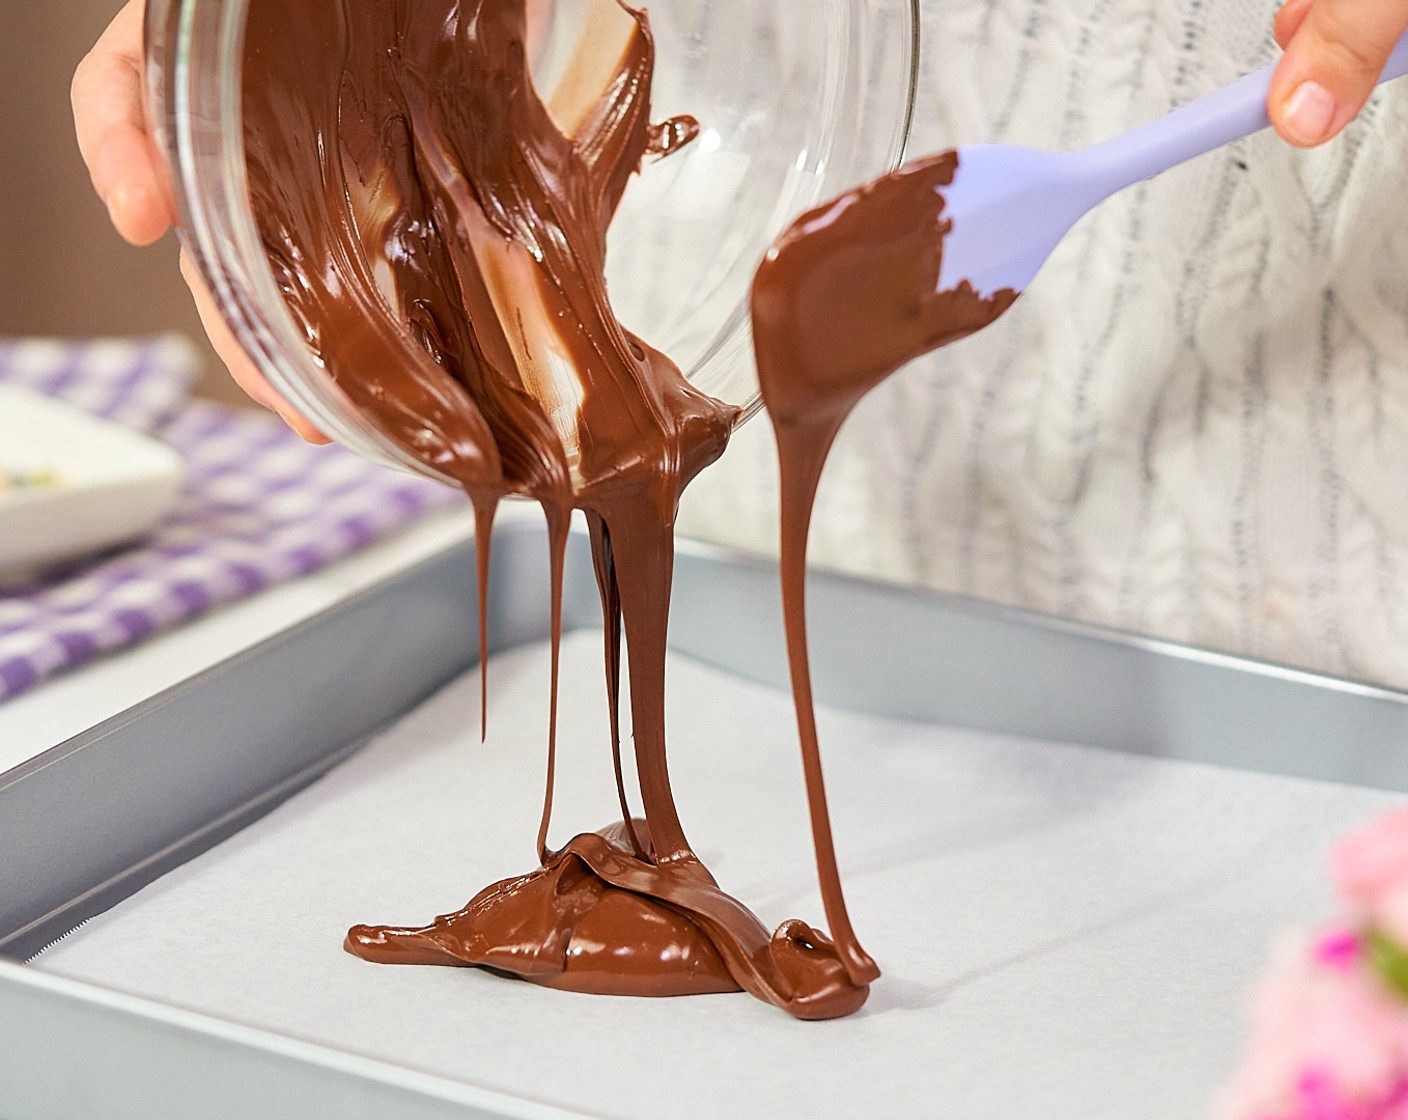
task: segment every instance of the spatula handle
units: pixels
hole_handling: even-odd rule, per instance
[[[1273,64],[1109,141],[1093,146],[1081,154],[1109,194],[1226,144],[1269,127],[1266,104],[1275,65]],[[1398,42],[1380,78],[1380,83],[1408,75],[1408,33]]]

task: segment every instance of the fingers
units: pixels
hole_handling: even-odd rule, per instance
[[[77,138],[95,190],[104,203],[119,234],[134,245],[147,245],[159,239],[177,221],[163,166],[148,131],[143,104],[143,0],[129,0],[76,70],[70,90]],[[200,319],[215,349],[236,381],[255,401],[277,413],[306,441],[321,444],[331,442],[277,394],[244,352],[218,310],[216,303],[186,255],[181,253],[181,272],[192,292]]]
[[[148,131],[143,108],[143,0],[129,0],[76,70],[70,92],[79,147],[97,194],[103,201],[119,234],[134,245],[147,245],[159,239],[176,221],[170,192],[166,188],[165,170]],[[323,444],[331,442],[273,390],[232,334],[200,276],[183,251],[180,269],[193,296],[200,319],[217,353],[248,396],[273,411],[308,442]]]
[[[234,380],[253,400],[277,414],[299,435],[309,443],[328,444],[331,440],[303,417],[273,389],[242,348],[220,313],[217,304],[187,254],[182,251],[180,263],[182,275],[191,291],[202,324],[217,354],[226,365]]]
[[[129,0],[78,67],[70,90],[78,144],[98,196],[102,199],[119,234],[134,245],[147,245],[161,237],[176,219],[164,183],[164,171],[148,133],[143,108],[143,6],[140,0]]]
[[[1268,112],[1278,132],[1290,143],[1303,147],[1315,146],[1337,135],[1362,108],[1372,92],[1397,41],[1408,27],[1408,0],[1289,0],[1276,19],[1275,32],[1286,51],[1273,79],[1268,100]]]

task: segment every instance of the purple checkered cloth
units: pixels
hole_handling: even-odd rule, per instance
[[[189,342],[174,335],[147,340],[64,343],[46,340],[0,341],[0,381],[40,391],[157,436],[182,454],[188,471],[180,502],[154,534],[138,544],[50,575],[42,585],[0,593],[0,702],[47,678],[186,622],[214,608],[319,569],[435,509],[463,499],[448,488],[368,462],[338,447],[311,447],[267,414],[191,400],[189,391],[199,367],[199,356]]]

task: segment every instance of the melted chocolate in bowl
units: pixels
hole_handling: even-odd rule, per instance
[[[621,637],[627,643],[634,752],[645,820],[633,821],[625,794],[619,732],[613,736],[624,820],[549,852],[554,738],[535,870],[484,889],[461,911],[419,928],[355,927],[346,938],[350,952],[380,962],[479,965],[544,985],[596,993],[671,995],[744,989],[803,1018],[835,1018],[861,1006],[878,971],[850,934],[826,831],[818,832],[824,903],[840,944],[796,921],[770,934],[743,905],[722,891],[689,847],[671,792],[665,749],[664,675],[675,512],[684,485],[722,453],[738,411],[692,388],[671,361],[625,329],[611,310],[604,284],[606,230],[628,180],[649,155],[665,155],[688,143],[698,126],[686,117],[652,126],[648,117],[654,48],[645,16],[613,0],[597,0],[590,35],[549,103],[529,76],[525,0],[251,1],[246,27],[244,102],[249,188],[263,243],[284,297],[317,359],[359,411],[414,458],[460,483],[476,507],[482,597],[494,508],[509,493],[540,501],[548,519],[553,560],[554,649],[560,636],[563,550],[572,509],[586,512],[607,625],[607,675],[612,711],[619,711]],[[812,815],[825,824],[825,805],[815,787]]]

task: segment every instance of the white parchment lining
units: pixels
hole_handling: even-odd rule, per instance
[[[359,922],[418,924],[458,907],[490,881],[531,868],[541,791],[547,706],[547,648],[533,645],[491,663],[490,740],[478,742],[478,678],[462,678],[334,773],[255,826],[94,921],[37,960],[35,966],[439,1074],[608,1117],[872,1117],[878,1115],[1176,1120],[1203,1115],[1242,1038],[1244,993],[1282,930],[1332,913],[1323,867],[1332,838],[1402,799],[1380,792],[824,711],[820,721],[839,846],[856,929],[886,973],[860,1015],[834,1023],[802,1024],[744,995],[656,1001],[573,996],[466,970],[372,966],[340,950],[345,928]],[[772,925],[793,916],[821,925],[789,696],[677,658],[670,665],[671,759],[681,814],[694,845],[724,885]],[[616,819],[598,634],[576,633],[565,645],[557,843]]]

